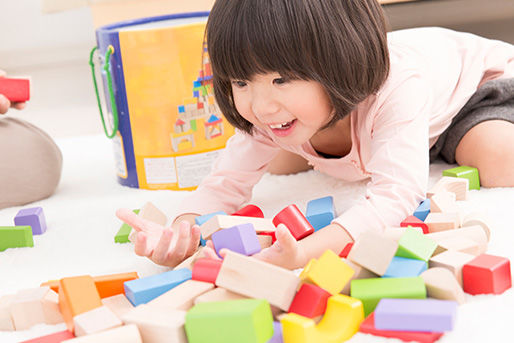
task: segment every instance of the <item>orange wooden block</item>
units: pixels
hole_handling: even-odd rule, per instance
[[[102,303],[93,279],[90,275],[80,276],[60,279],[59,294],[59,306],[68,329],[73,332],[74,326],[73,321],[73,317],[77,315],[102,306]]]
[[[128,273],[123,273],[107,275],[94,277],[93,279],[101,299],[113,296],[119,294],[124,294],[124,282],[139,278],[136,272],[130,272]]]
[[[59,280],[49,280],[51,281],[44,282],[40,284],[40,287],[48,286],[52,290],[56,292],[57,294],[59,291]]]

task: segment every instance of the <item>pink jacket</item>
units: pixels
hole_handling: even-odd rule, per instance
[[[288,146],[280,144],[261,130],[251,136],[239,131],[228,141],[226,148],[215,163],[209,176],[204,179],[200,186],[183,201],[180,213],[205,214],[221,210],[231,213],[250,200],[253,186],[257,183],[265,172],[268,164],[281,148],[303,156],[317,170],[337,178],[349,181],[368,179],[366,196],[333,221],[344,227],[355,240],[365,230],[380,231],[389,226],[396,226],[425,199],[429,172],[429,149],[448,126],[453,118],[482,83],[492,79],[514,76],[514,46],[503,42],[485,39],[474,35],[438,28],[420,28],[393,32],[389,34],[391,69],[389,77],[377,94],[371,95],[351,113],[352,148],[349,154],[339,159],[327,159],[318,155],[309,142],[299,146]]]

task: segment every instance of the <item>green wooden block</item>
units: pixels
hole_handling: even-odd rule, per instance
[[[395,256],[414,259],[422,260],[428,262],[428,261],[436,249],[438,245],[434,240],[418,231],[413,229],[407,229],[398,242],[398,249]]]
[[[126,243],[130,242],[129,239],[129,235],[132,229],[132,227],[125,223],[123,223],[123,224],[115,236],[115,240],[114,238],[115,243]],[[136,209],[132,211],[135,213],[138,214],[140,210]]]
[[[260,299],[243,299],[230,301],[199,303],[186,313],[185,328],[189,343],[266,343],[273,335],[273,318],[269,304],[266,300]]]
[[[0,226],[0,251],[3,251],[9,248],[28,247],[32,247],[34,246],[32,230],[31,226]]]
[[[469,180],[469,190],[473,189],[480,190],[480,185],[478,169],[473,167],[465,166],[461,166],[449,169],[443,171],[442,175],[445,176],[456,177],[461,178],[465,178]]]
[[[190,119],[190,125],[193,132],[196,132],[197,130],[197,121],[196,119],[192,119],[191,121]]]
[[[380,278],[356,279],[351,281],[351,297],[361,300],[363,304],[365,315],[366,316],[373,312],[381,298],[398,298],[421,299],[426,299],[426,289],[424,281],[421,277],[405,277],[403,278]]]

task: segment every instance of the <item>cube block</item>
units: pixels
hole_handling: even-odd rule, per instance
[[[500,294],[512,287],[512,283],[510,267],[510,261],[506,258],[487,254],[483,254],[478,256],[463,266],[462,270],[463,288],[466,293],[473,294]]]
[[[309,201],[307,205],[306,216],[307,219],[316,231],[324,227],[329,225],[335,216],[334,202],[332,196],[329,196],[317,199]]]
[[[469,180],[469,190],[475,189],[478,190],[480,189],[480,183],[478,169],[473,167],[465,166],[460,166],[454,168],[448,169],[443,171],[442,175],[451,177],[464,178]]]
[[[354,270],[337,255],[332,250],[328,250],[318,259],[312,259],[303,270],[299,277],[302,281],[315,284],[333,295],[341,292],[354,274]]]
[[[47,231],[47,226],[46,221],[42,207],[35,207],[33,208],[28,208],[20,210],[16,215],[14,221],[15,226],[31,226],[33,235],[38,235],[42,234]]]
[[[219,256],[220,249],[228,249],[244,255],[250,256],[262,250],[255,230],[252,224],[240,224],[233,227],[220,230],[212,234],[211,238],[216,252]]]
[[[328,299],[331,295],[330,293],[315,285],[309,284],[302,284],[299,290],[296,294],[290,307],[288,311],[290,313],[295,313],[303,316],[309,318],[313,318],[320,316],[324,314],[326,309]]]

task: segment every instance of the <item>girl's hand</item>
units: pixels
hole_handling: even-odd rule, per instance
[[[201,235],[199,225],[192,225],[187,221],[182,221],[173,227],[165,227],[142,218],[137,215],[129,209],[120,209],[116,211],[117,217],[132,227],[137,232],[134,249],[137,255],[147,257],[155,263],[163,266],[174,267],[193,254],[198,248]]]
[[[276,242],[271,246],[252,256],[260,260],[288,269],[293,269],[302,268],[307,263],[305,254],[302,248],[284,224],[279,224],[276,231]],[[205,249],[203,250],[205,257],[215,259],[220,259],[216,253],[212,244],[212,241],[208,241]],[[221,249],[220,255],[223,259],[227,249]]]

